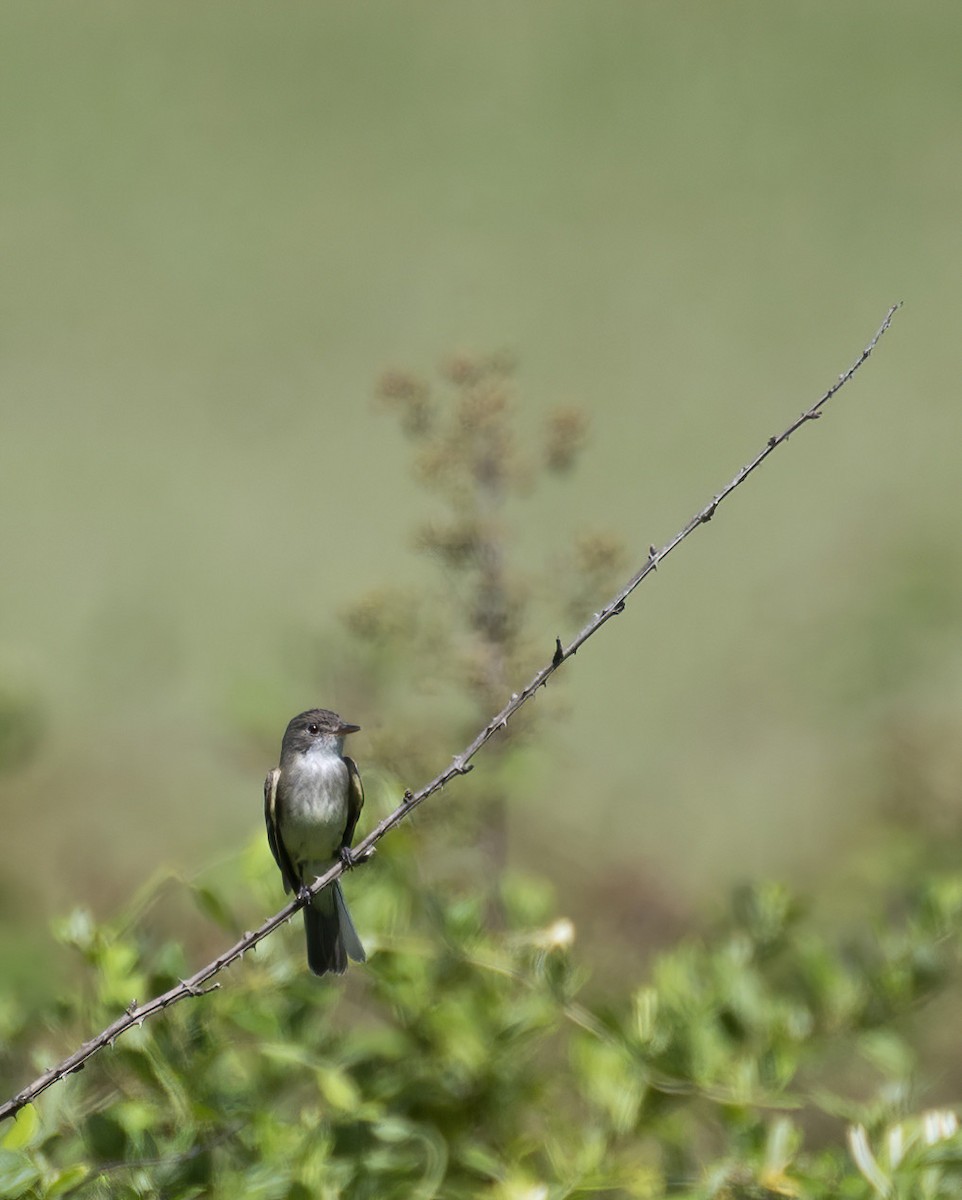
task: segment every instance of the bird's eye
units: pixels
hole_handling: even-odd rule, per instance
[[[320,731],[319,725],[315,723],[312,723],[307,726],[308,732],[312,735],[317,735]]]

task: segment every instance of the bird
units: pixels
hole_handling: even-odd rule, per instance
[[[347,722],[330,709],[314,708],[292,717],[283,737],[278,767],[268,773],[264,786],[265,819],[269,846],[282,875],[285,891],[303,897],[310,883],[339,860],[352,866],[351,844],[364,801],[363,785],[355,761],[342,753],[345,736],[357,732],[361,727]],[[304,908],[308,966],[316,976],[345,973],[348,958],[362,964],[367,958],[347,908],[339,881],[314,896]]]

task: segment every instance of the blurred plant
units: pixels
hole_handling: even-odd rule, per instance
[[[248,957],[234,986],[178,1006],[130,1034],[0,1130],[0,1196],[225,1197],[495,1197],[684,1196],[700,1198],[962,1196],[962,1144],[952,1111],[916,1111],[911,1025],[925,1020],[924,1001],[957,991],[962,933],[962,877],[921,880],[901,922],[872,939],[824,931],[785,888],[771,884],[739,891],[727,917],[654,961],[650,979],[595,1003],[586,999],[571,923],[558,915],[549,886],[507,871],[498,882],[505,928],[490,932],[483,899],[468,889],[440,895],[414,880],[402,853],[384,857],[351,899],[372,959],[338,986],[320,984],[303,970],[299,937],[273,938]],[[151,945],[142,928],[123,919],[100,926],[78,911],[58,928],[90,968],[92,986],[38,1014],[18,1011],[16,996],[0,996],[4,1035],[20,1037],[26,1025],[49,1027],[33,1044],[33,1060],[56,1056],[58,1044],[119,1014],[133,995],[162,991],[186,971],[178,944]],[[274,878],[258,840],[225,883],[195,889],[198,910],[235,933],[273,896]],[[861,1083],[852,1088],[852,1062],[861,1065]]]
[[[853,1160],[875,1195],[885,1198],[908,1194],[926,1200],[962,1194],[962,1140],[959,1136],[959,1124],[956,1114],[950,1110],[932,1110],[890,1125],[879,1134],[880,1152],[878,1156],[872,1150],[866,1129],[862,1124],[851,1126],[848,1131],[848,1145]]]
[[[363,706],[387,714],[371,741],[374,760],[406,782],[429,776],[507,700],[513,683],[528,677],[544,657],[551,640],[534,610],[546,601],[564,618],[584,618],[625,568],[624,551],[611,533],[582,534],[565,560],[536,567],[524,559],[509,528],[509,509],[548,475],[562,476],[574,469],[587,440],[587,420],[576,408],[550,413],[535,453],[526,452],[518,426],[513,385],[514,366],[506,357],[458,357],[443,366],[440,389],[407,372],[390,372],[380,381],[379,400],[396,418],[415,451],[414,471],[418,481],[441,501],[441,514],[415,531],[415,546],[438,566],[443,587],[426,586],[421,590],[381,589],[360,599],[343,616],[352,644],[350,664],[355,690],[361,677],[369,690]],[[503,867],[508,859],[508,779],[513,771],[513,756],[530,735],[536,716],[529,707],[486,750],[484,769],[446,824],[453,843],[480,848],[484,878]],[[454,867],[458,875],[464,870],[466,855]]]

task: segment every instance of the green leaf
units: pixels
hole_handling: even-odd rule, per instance
[[[90,1173],[88,1167],[83,1164],[77,1164],[67,1168],[58,1174],[54,1178],[47,1186],[45,1198],[52,1198],[66,1194],[86,1179]]]
[[[39,1169],[28,1156],[19,1151],[1,1149],[0,1154],[0,1194],[7,1200],[14,1200],[22,1195],[42,1177]]]
[[[40,1127],[39,1115],[34,1105],[28,1104],[18,1111],[13,1124],[0,1140],[0,1147],[11,1150],[21,1150],[33,1141]]]
[[[333,1067],[326,1067],[316,1072],[319,1088],[327,1103],[331,1108],[345,1114],[356,1114],[362,1103],[362,1096],[357,1086],[347,1072]]]
[[[115,1160],[124,1158],[128,1142],[127,1134],[120,1122],[108,1113],[94,1113],[87,1120],[84,1128],[83,1135],[93,1157],[98,1160]]]

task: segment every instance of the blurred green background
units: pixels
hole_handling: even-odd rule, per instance
[[[567,718],[546,736],[530,791],[516,797],[514,858],[563,882],[574,863],[595,862],[598,889],[579,915],[600,929],[599,897],[616,888],[623,920],[642,919],[642,896],[682,912],[713,889],[749,875],[788,875],[813,888],[870,833],[884,804],[922,793],[951,815],[962,776],[959,447],[961,18],[957,4],[491,2],[59,4],[30,0],[0,11],[1,145],[0,679],[21,753],[0,779],[4,817],[0,904],[16,942],[74,898],[107,913],[160,865],[190,874],[235,849],[260,828],[260,783],[274,756],[252,751],[247,717],[267,711],[279,735],[292,712],[344,698],[308,682],[304,654],[363,590],[428,576],[409,535],[432,508],[411,480],[402,438],[371,401],[379,374],[395,364],[428,372],[451,351],[508,349],[518,356],[523,427],[556,403],[581,405],[592,414],[592,445],[574,481],[541,490],[517,516],[523,545],[551,549],[586,524],[616,531],[640,563],[852,362],[895,300],[906,304],[875,356],[816,426],[807,427],[638,593],[625,614],[566,669]],[[374,730],[385,713],[344,712]]]

